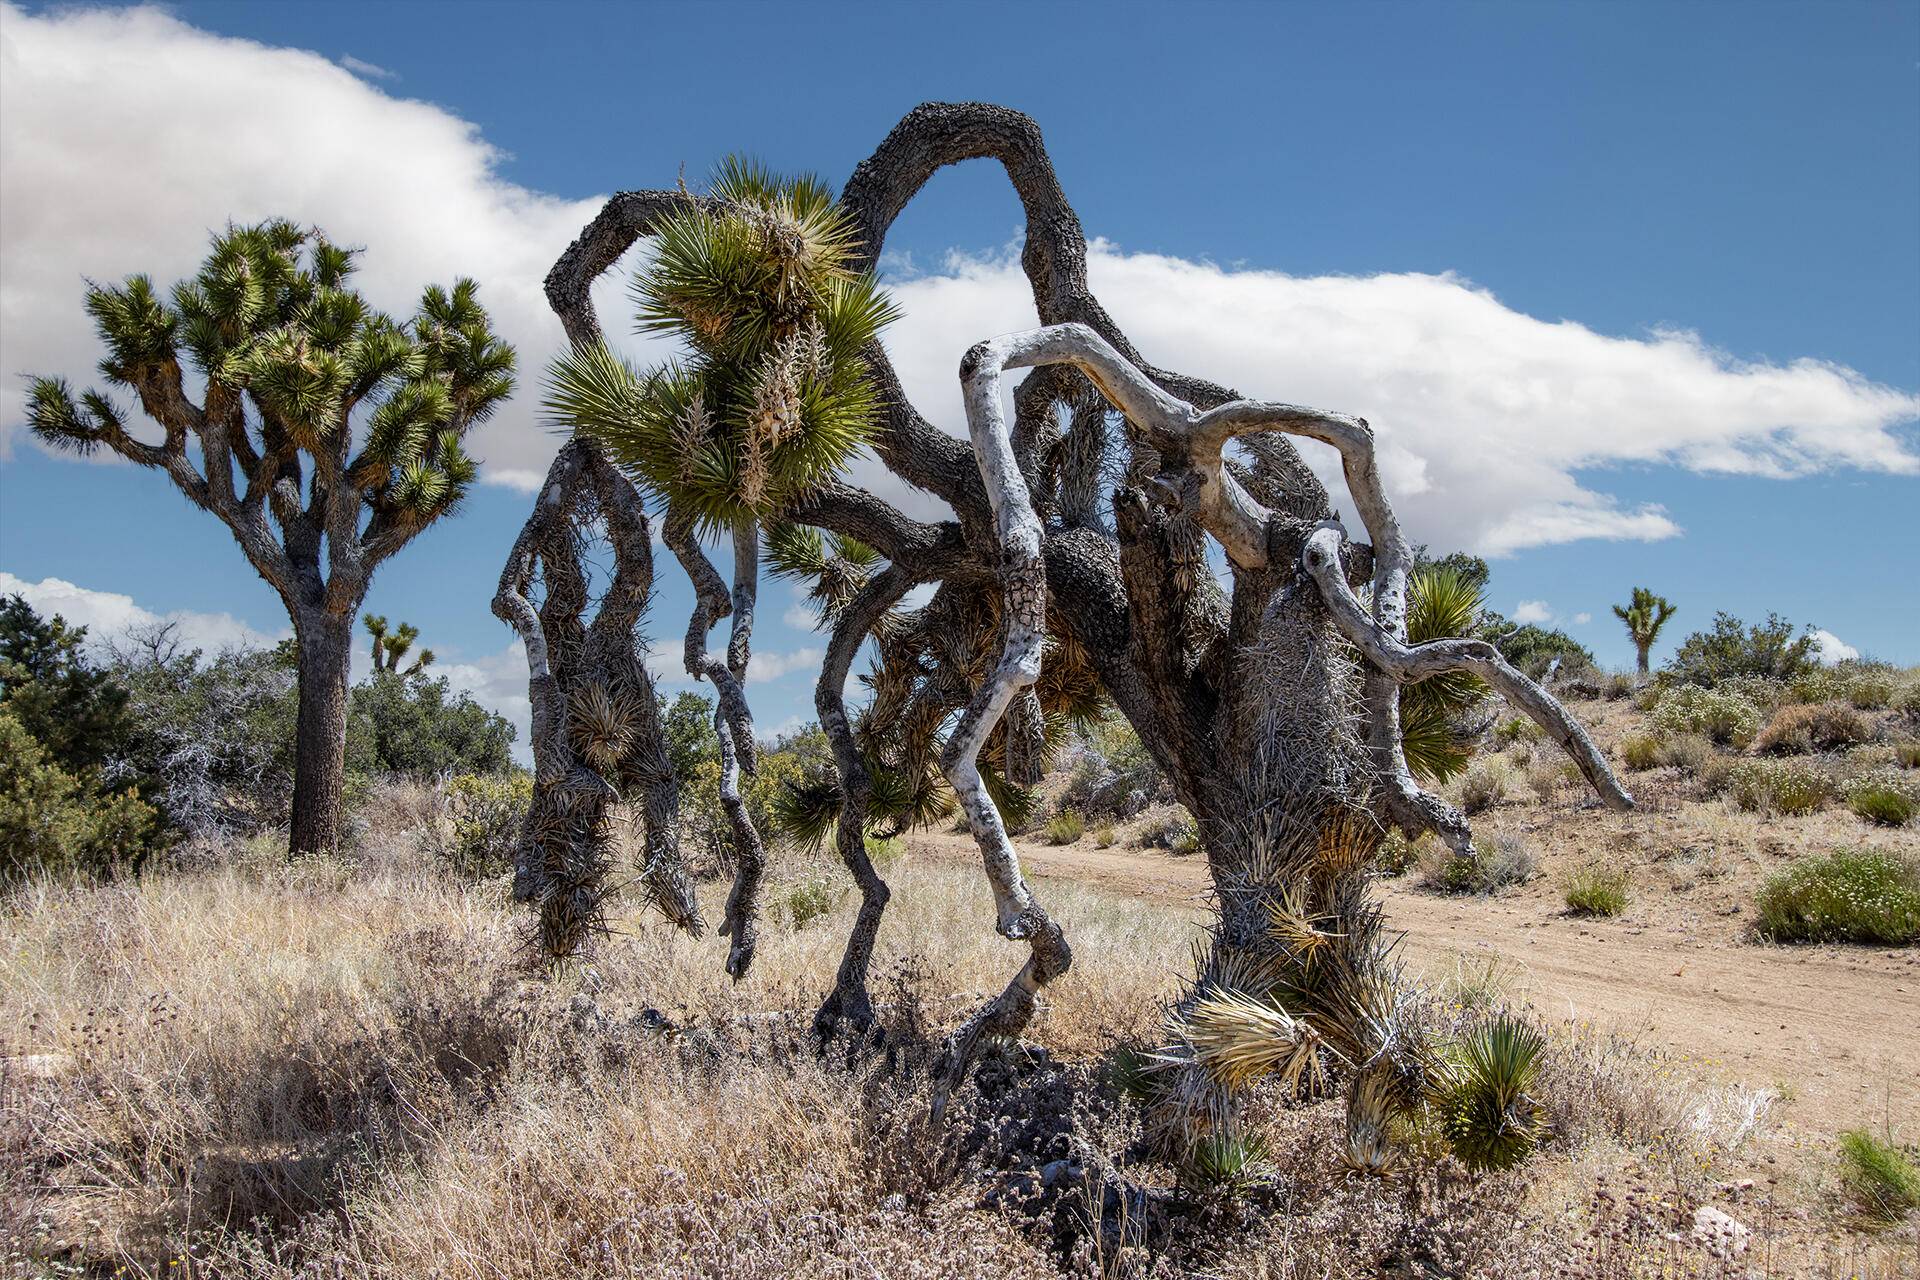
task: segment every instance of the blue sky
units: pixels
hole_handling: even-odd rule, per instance
[[[1920,6],[1772,5],[594,6],[192,4],[87,17],[34,5],[0,17],[6,417],[0,431],[0,571],[100,619],[185,611],[273,635],[286,625],[221,528],[152,474],[49,457],[16,433],[20,371],[86,373],[95,355],[78,325],[80,275],[184,274],[214,223],[276,210],[368,243],[369,292],[399,309],[420,283],[472,270],[523,348],[522,405],[479,443],[496,476],[525,483],[554,447],[530,411],[539,370],[559,338],[531,290],[604,192],[698,178],[730,150],[841,180],[907,108],[924,99],[996,100],[1034,114],[1089,234],[1108,242],[1093,282],[1150,357],[1228,379],[1247,393],[1366,414],[1395,441],[1387,462],[1416,538],[1497,551],[1491,604],[1510,614],[1529,601],[1616,665],[1631,656],[1606,607],[1643,583],[1681,604],[1669,642],[1723,610],[1816,623],[1861,652],[1920,662],[1912,577],[1920,377]],[[940,175],[893,229],[889,260],[909,319],[893,334],[908,385],[933,399],[967,341],[1026,322],[1006,256],[1020,213],[1000,171],[977,164]],[[382,570],[369,607],[414,622],[462,680],[511,711],[509,640],[484,603],[529,499],[511,484],[484,483],[462,513]],[[774,659],[754,700],[763,727],[811,715],[810,634],[781,619],[788,594],[775,588],[757,641]],[[651,629],[677,635],[687,594],[669,570]],[[384,177],[367,155],[397,139],[410,158]],[[602,318],[621,328],[620,289],[608,288]]]

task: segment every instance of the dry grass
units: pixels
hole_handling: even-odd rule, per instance
[[[943,1128],[928,1127],[926,1058],[937,1038],[1012,974],[1024,952],[991,933],[991,900],[977,873],[896,857],[886,871],[894,892],[874,968],[887,1049],[818,1055],[803,1021],[829,984],[857,898],[845,892],[802,928],[770,909],[753,973],[737,986],[723,976],[724,939],[689,939],[653,919],[621,914],[592,961],[555,976],[524,967],[523,920],[499,881],[462,882],[436,861],[394,807],[359,858],[281,864],[264,843],[213,869],[165,870],[101,887],[26,887],[0,903],[0,1230],[8,1275],[377,1276],[1365,1276],[1410,1260],[1439,1274],[1518,1276],[1578,1255],[1608,1229],[1593,1178],[1634,1167],[1698,1200],[1715,1195],[1707,1168],[1745,1148],[1765,1122],[1753,1106],[1630,1043],[1576,1027],[1554,1027],[1539,1097],[1551,1123],[1548,1146],[1517,1174],[1472,1178],[1419,1146],[1393,1182],[1349,1177],[1338,1163],[1342,1107],[1337,1099],[1256,1113],[1268,1170],[1232,1196],[1195,1203],[1173,1195],[1170,1170],[1102,1164],[1139,1136],[1138,1120],[1093,1065],[1114,1041],[1151,1042],[1198,933],[1190,913],[1085,887],[1050,883],[1047,902],[1074,939],[1074,969],[1052,987],[1029,1034],[1052,1054],[983,1072]],[[1060,1160],[1110,1171],[1043,1197],[1040,1171]],[[779,867],[779,885],[841,874],[807,863]],[[1781,1239],[1800,1249],[1820,1234],[1801,1222]],[[1505,1002],[1490,976],[1476,1002]],[[1862,1274],[1896,1274],[1869,1257]]]

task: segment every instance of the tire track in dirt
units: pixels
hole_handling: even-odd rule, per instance
[[[1475,962],[1496,957],[1515,970],[1517,990],[1545,1015],[1589,1022],[1682,1055],[1700,1078],[1787,1091],[1786,1119],[1802,1129],[1827,1133],[1862,1124],[1920,1125],[1920,949],[1772,947],[1700,938],[1677,926],[1655,927],[1577,919],[1526,900],[1440,897],[1393,884],[1383,894],[1389,926],[1405,932],[1404,950],[1414,967],[1445,973],[1462,955]],[[1085,842],[1063,847],[1022,844],[1019,851],[1027,872],[1167,901],[1198,914],[1210,885],[1204,861],[1150,850],[1096,848]],[[940,861],[978,861],[975,846],[964,835],[916,833],[911,846]]]

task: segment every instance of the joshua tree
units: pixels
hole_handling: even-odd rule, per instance
[[[888,890],[865,853],[863,835],[873,821],[909,821],[936,811],[943,782],[964,807],[997,901],[996,929],[1029,951],[1012,983],[953,1035],[940,1094],[957,1082],[982,1038],[1018,1035],[1043,988],[1072,962],[1067,939],[1024,881],[1006,826],[1061,724],[1106,697],[1130,720],[1199,823],[1219,907],[1211,941],[1152,1072],[1171,1136],[1192,1138],[1234,1123],[1234,1086],[1268,1069],[1299,1082],[1334,1060],[1350,1079],[1349,1157],[1377,1166],[1388,1118],[1439,1090],[1446,1068],[1423,1042],[1366,887],[1365,868],[1389,828],[1438,832],[1462,858],[1475,856],[1465,817],[1417,783],[1402,744],[1402,689],[1471,675],[1543,725],[1610,805],[1631,804],[1586,734],[1553,699],[1480,640],[1410,638],[1407,586],[1413,558],[1376,469],[1372,430],[1358,418],[1260,400],[1146,362],[1087,289],[1085,240],[1031,119],[997,106],[928,104],[911,112],[846,182],[835,216],[847,228],[836,266],[855,277],[873,268],[891,222],[940,167],[983,157],[1003,165],[1027,213],[1023,259],[1042,327],[981,342],[960,361],[969,439],[938,431],[910,405],[877,341],[859,355],[878,408],[866,442],[895,476],[945,501],[953,517],[922,523],[828,473],[763,490],[745,514],[776,527],[775,569],[812,579],[831,632],[815,702],[839,772],[833,832],[863,897],[836,982],[815,1019],[823,1034],[872,1021],[866,974]],[[671,189],[617,194],[559,260],[546,284],[583,369],[607,367],[588,287],[641,236],[657,236],[669,262],[692,210],[757,226],[795,262],[813,259],[787,213],[723,189],[702,197]],[[1291,437],[1334,448],[1370,541],[1352,540]],[[581,448],[601,439],[667,495],[670,530],[680,485],[583,410]],[[871,705],[850,715],[843,693],[851,662],[870,635],[879,649]],[[669,372],[653,397],[633,394],[638,375],[593,380],[635,422],[684,378]],[[729,603],[715,581],[688,637],[689,667],[738,671],[698,653],[698,635]],[[726,429],[718,457],[749,459],[757,425]],[[650,429],[691,429],[690,394]],[[936,586],[923,608],[900,612],[900,599],[919,583]],[[1013,390],[1011,422],[1002,412],[1002,375],[1031,369]],[[1225,581],[1209,570],[1208,540],[1225,553]],[[736,582],[755,547],[736,540]]]
[[[426,289],[414,317],[402,324],[374,310],[349,285],[354,253],[284,220],[219,233],[201,271],[163,298],[147,276],[132,276],[120,287],[89,285],[85,303],[109,352],[99,368],[110,382],[130,389],[164,434],[157,444],[138,439],[121,409],[100,392],[73,393],[62,378],[38,378],[31,389],[30,422],[40,439],[83,453],[105,446],[133,462],[164,471],[187,498],[225,523],[251,565],[279,595],[293,624],[299,659],[299,703],[290,849],[298,852],[334,849],[342,783],[352,623],[378,566],[459,503],[476,471],[460,441],[512,391],[513,350],[495,338],[472,281]],[[189,399],[185,364],[206,379],[201,402]]]
[[[420,650],[413,664],[402,671],[400,664],[420,634],[417,627],[403,622],[390,632],[386,617],[369,613],[361,619],[373,641],[371,652],[375,672],[391,672],[407,676],[417,674],[434,662],[436,656],[430,648]]]
[[[1628,606],[1615,605],[1612,612],[1623,621],[1635,647],[1638,673],[1645,676],[1649,671],[1649,653],[1661,630],[1677,609],[1666,600],[1643,587],[1634,587],[1631,602]]]

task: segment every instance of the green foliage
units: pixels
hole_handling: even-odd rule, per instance
[[[430,649],[420,649],[413,664],[403,670],[400,665],[419,636],[418,628],[403,622],[390,631],[388,621],[383,615],[365,614],[362,621],[372,639],[371,653],[375,673],[386,672],[405,675],[416,675],[434,662],[436,654]]]
[[[1591,865],[1575,871],[1564,886],[1564,899],[1569,909],[1576,914],[1609,917],[1617,916],[1627,908],[1631,876],[1624,868]]]
[[[1465,672],[1448,672],[1406,687],[1401,692],[1402,744],[1408,766],[1418,779],[1442,783],[1465,768],[1475,749],[1474,730],[1464,719],[1490,692],[1479,678]],[[1408,641],[1413,644],[1474,634],[1484,604],[1483,585],[1452,565],[1434,564],[1415,569],[1408,582]]]
[[[1374,864],[1380,875],[1389,878],[1396,878],[1407,873],[1420,864],[1423,854],[1431,858],[1437,846],[1428,832],[1414,840],[1409,840],[1395,827],[1388,831],[1375,855]]]
[[[1048,821],[1044,830],[1045,837],[1051,845],[1068,845],[1077,842],[1085,832],[1085,822],[1081,815],[1074,810],[1068,809],[1060,812]]]
[[[1090,815],[1126,817],[1169,791],[1156,762],[1128,720],[1110,705],[1077,728],[1068,780],[1060,796],[1063,803]]]
[[[1243,1190],[1264,1179],[1270,1171],[1270,1154],[1266,1143],[1258,1134],[1214,1131],[1193,1142],[1183,1153],[1182,1174],[1189,1181],[1211,1190],[1228,1193]]]
[[[1613,612],[1625,625],[1630,638],[1643,658],[1646,652],[1657,640],[1658,634],[1677,610],[1671,603],[1644,587],[1634,587],[1629,605],[1612,605]]]
[[[1690,685],[1681,685],[1665,691],[1647,719],[1655,733],[1663,737],[1695,733],[1703,735],[1717,743],[1743,749],[1753,741],[1761,726],[1762,712],[1750,701],[1729,690]]]
[[[1435,844],[1421,862],[1422,882],[1428,887],[1449,894],[1491,894],[1510,886],[1524,883],[1536,874],[1538,865],[1534,851],[1520,836],[1506,832],[1496,832],[1478,843],[1472,856],[1463,857]]]
[[[0,881],[41,873],[56,875],[103,872],[138,861],[156,835],[155,812],[130,789],[116,794],[102,790],[90,775],[76,776],[62,769],[7,706],[0,703]]]
[[[116,655],[114,673],[130,692],[129,710],[136,726],[130,756],[135,773],[156,778],[155,799],[169,825],[191,837],[205,839],[253,833],[285,822],[292,792],[297,693],[291,644],[271,650],[233,650],[206,661],[198,650],[182,652],[166,631],[148,636],[148,643]],[[349,766],[368,767],[371,757],[364,719],[349,716]]]
[[[1546,1116],[1530,1094],[1538,1079],[1547,1039],[1539,1029],[1511,1013],[1500,1012],[1470,1028],[1452,1049],[1439,1102],[1443,1133],[1456,1155],[1472,1169],[1509,1169],[1531,1154],[1546,1129]]]
[[[1903,767],[1909,769],[1920,768],[1920,739],[1909,739],[1894,743],[1895,760]]]
[[[1619,746],[1620,758],[1630,770],[1641,771],[1653,768],[1659,763],[1660,741],[1652,736],[1641,734],[1633,734],[1623,738]]]
[[[1489,611],[1484,616],[1481,626],[1481,634],[1492,642],[1506,660],[1529,677],[1537,680],[1543,678],[1556,659],[1560,661],[1560,674],[1589,669],[1595,665],[1591,651],[1563,631],[1532,624],[1514,624],[1499,614]]]
[[[1728,613],[1717,613],[1711,630],[1693,633],[1684,641],[1666,669],[1677,681],[1710,687],[1737,677],[1756,677],[1790,682],[1815,666],[1814,645],[1810,627],[1796,637],[1794,625],[1774,613],[1763,622],[1748,626]]]
[[[147,276],[132,276],[119,286],[88,286],[85,305],[109,354],[99,367],[110,382],[137,390],[145,402],[180,384],[182,356],[206,377],[208,412],[220,412],[249,394],[260,412],[261,436],[248,450],[265,456],[302,450],[347,458],[346,479],[370,501],[378,515],[415,529],[454,509],[475,477],[477,465],[462,451],[461,435],[505,400],[513,387],[514,352],[495,337],[472,280],[425,290],[414,316],[402,324],[377,311],[347,285],[355,254],[330,243],[318,232],[278,220],[218,233],[199,275],[174,287],[169,306]],[[76,400],[63,379],[39,378],[30,389],[29,424],[41,440],[84,453],[103,445],[128,452],[122,413],[103,395],[88,392]],[[343,446],[352,423],[364,420],[364,441],[357,456]]]
[[[668,754],[676,776],[684,780],[694,775],[705,764],[712,763],[717,767],[719,756],[718,738],[712,722],[713,701],[692,691],[683,691],[669,704],[663,695],[659,695],[660,717]]]
[[[598,440],[617,461],[711,529],[774,513],[839,470],[869,437],[881,403],[862,353],[896,314],[871,275],[852,269],[860,248],[853,224],[817,178],[781,179],[750,163],[730,158],[714,177],[710,202],[692,204],[657,227],[654,259],[632,282],[640,329],[677,337],[691,354],[642,374],[602,345],[576,350],[556,360],[549,373],[545,408],[553,422]]]
[[[1859,816],[1877,825],[1896,827],[1908,825],[1920,810],[1920,785],[1898,774],[1878,773],[1858,779],[1849,786],[1846,796],[1849,807]]]
[[[882,837],[869,832],[863,838],[864,848],[871,863],[878,869],[884,869],[898,861],[905,854],[905,842],[897,837]]]
[[[882,560],[878,551],[855,538],[802,525],[783,522],[769,526],[766,533],[766,565],[775,576],[808,584],[809,598],[824,624],[831,625],[867,582]]]
[[[505,774],[460,774],[449,779],[444,787],[451,835],[439,852],[455,873],[475,880],[503,874],[512,869],[515,853],[532,800],[533,782],[531,774],[517,771]]]
[[[1134,1045],[1122,1043],[1115,1045],[1106,1052],[1104,1064],[1107,1078],[1117,1093],[1139,1104],[1150,1102],[1157,1094],[1153,1054]]]
[[[1477,759],[1467,770],[1460,784],[1461,805],[1466,814],[1474,815],[1505,801],[1514,789],[1516,779],[1513,767],[1503,757]]]
[[[1841,850],[1829,855],[1802,858],[1770,877],[1763,885],[1757,897],[1757,930],[1762,936],[1777,942],[1849,942],[1889,945],[1910,944],[1920,939],[1920,863],[1895,853],[1871,850]]]
[[[1096,847],[1103,849],[1109,848],[1116,844],[1118,839],[1118,834],[1115,827],[1110,823],[1097,827],[1093,833]]]
[[[433,680],[383,670],[352,690],[350,712],[353,729],[366,737],[366,751],[356,763],[371,771],[427,776],[450,772],[492,774],[508,769],[515,728],[501,716],[480,705],[464,690],[456,696],[445,678]]]
[[[1732,769],[1727,780],[1729,793],[1740,808],[1751,811],[1766,811],[1789,815],[1813,812],[1837,797],[1838,789],[1832,776],[1815,764],[1789,760],[1743,762]]]
[[[1496,726],[1492,732],[1493,741],[1500,747],[1504,748],[1518,742],[1532,743],[1544,740],[1545,734],[1536,722],[1526,717],[1514,717],[1502,722]]]
[[[1912,1153],[1881,1140],[1865,1129],[1853,1129],[1840,1134],[1841,1180],[1868,1220],[1881,1226],[1896,1223],[1910,1211],[1920,1207],[1920,1168]]]
[[[788,883],[781,888],[780,899],[786,910],[790,923],[796,931],[803,928],[811,921],[832,911],[844,893],[844,887],[836,884],[823,873],[817,873]]]
[[[15,594],[0,602],[0,700],[58,768],[74,775],[99,770],[125,756],[133,728],[127,693],[108,670],[91,663],[83,649],[87,628],[70,628],[59,615],[44,621],[23,598]]]

